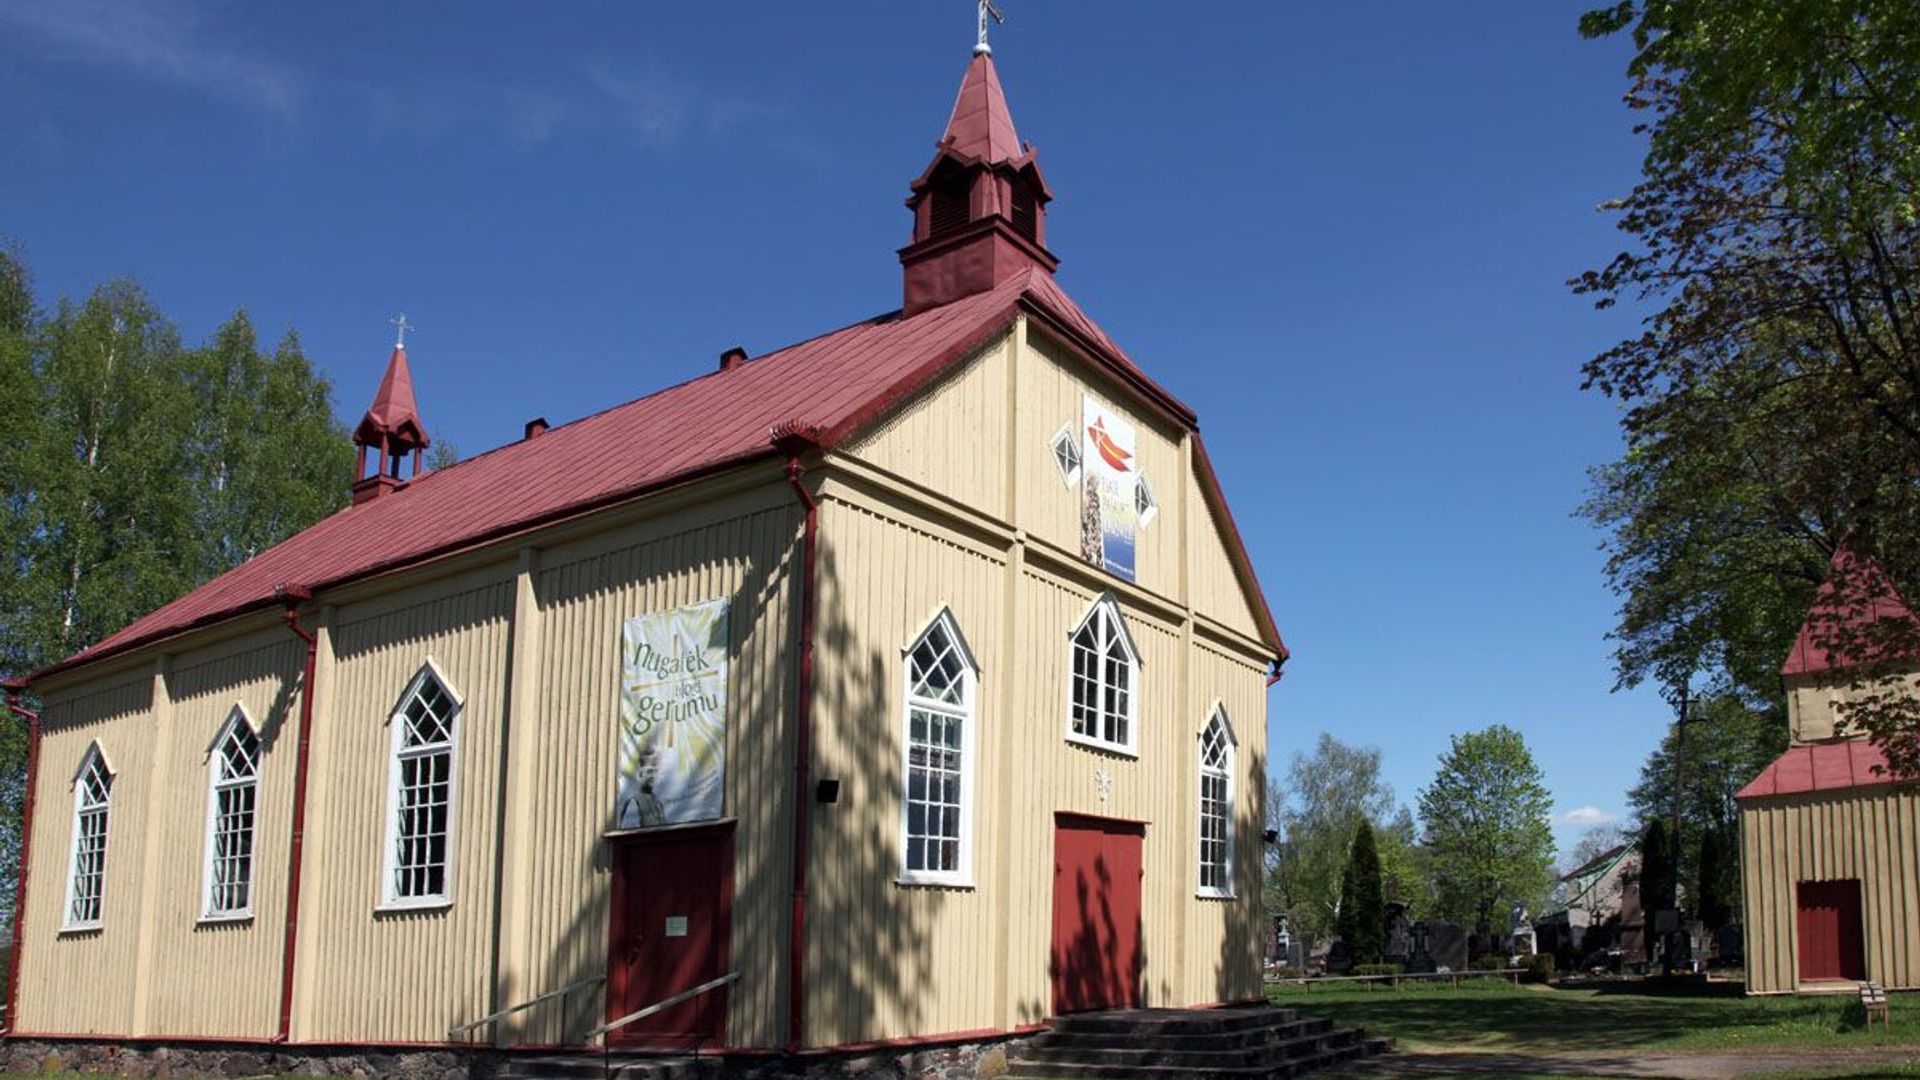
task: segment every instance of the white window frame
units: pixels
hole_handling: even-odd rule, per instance
[[[204,849],[201,923],[212,923],[250,920],[253,916],[253,900],[258,883],[259,789],[261,758],[265,751],[259,731],[242,704],[236,704],[218,730],[209,748],[206,826]],[[220,821],[219,806],[221,793],[250,787],[254,790],[247,847],[246,904],[236,908],[216,908],[215,901],[216,846]],[[243,728],[253,736],[255,743],[252,775],[235,779],[223,778],[223,747],[234,731]]]
[[[1067,636],[1068,657],[1065,672],[1065,737],[1068,742],[1135,758],[1139,758],[1141,688],[1144,663],[1113,593],[1109,592],[1095,600]],[[1127,657],[1128,683],[1126,699],[1126,740],[1118,742],[1094,735],[1083,734],[1074,730],[1075,651],[1078,647],[1076,640],[1089,625],[1100,626],[1101,657],[1111,644],[1119,643]],[[1103,708],[1100,714],[1103,728],[1105,713]]]
[[[73,808],[68,869],[61,929],[62,933],[78,933],[96,931],[103,928],[112,819],[112,788],[117,775],[99,742],[94,740],[89,746],[73,776]],[[79,881],[83,815],[98,813],[102,816],[98,890],[96,896],[97,909],[92,919],[75,919],[74,911]],[[105,797],[97,804],[86,803],[86,776],[97,767],[105,776]]]
[[[1215,703],[1196,739],[1196,840],[1196,896],[1210,899],[1236,899],[1237,831],[1236,821],[1238,788],[1236,781],[1238,740],[1223,704]],[[1210,776],[1224,779],[1224,864],[1221,868],[1224,887],[1207,885],[1205,881],[1206,869],[1205,846],[1206,805],[1205,782]],[[1222,767],[1209,766],[1206,758],[1208,732],[1217,721],[1224,731],[1225,761]]]
[[[1083,450],[1074,424],[1070,422],[1061,427],[1048,441],[1048,453],[1062,477],[1064,485],[1070,489],[1076,487],[1084,473]],[[1075,463],[1070,468],[1062,464],[1060,448],[1063,442],[1069,449]]]
[[[1134,494],[1138,528],[1144,529],[1159,513],[1159,504],[1153,489],[1144,472],[1137,472],[1135,476],[1135,490]]]
[[[452,906],[456,865],[461,721],[464,710],[464,698],[430,655],[408,684],[389,716],[389,775],[378,909],[400,911],[444,909]],[[448,755],[448,787],[444,869],[439,893],[404,897],[397,889],[398,847],[400,841],[401,781],[403,761],[441,753]],[[406,708],[429,678],[436,682],[453,706],[447,718],[448,741],[425,748],[403,748]]]
[[[979,738],[979,664],[949,607],[943,605],[902,650],[901,671],[902,682],[900,724],[901,766],[900,871],[896,881],[901,884],[973,889],[975,783]],[[917,708],[961,723],[959,852],[955,870],[910,869],[908,863],[911,806],[909,796],[912,771],[912,715]],[[914,695],[911,677],[911,655],[936,630],[946,633],[962,664],[960,704]]]

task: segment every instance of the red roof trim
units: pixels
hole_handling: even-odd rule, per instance
[[[499,541],[604,510],[612,506],[697,481],[760,459],[778,456],[771,441],[764,451],[739,455],[699,469],[518,522],[421,552],[381,562],[343,575],[299,584],[311,593],[430,563]],[[121,654],[281,604],[281,596],[271,595],[91,651],[84,651],[19,679],[21,685]]]

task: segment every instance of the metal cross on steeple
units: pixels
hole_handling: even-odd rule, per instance
[[[415,328],[407,321],[404,311],[389,321],[397,327],[396,348],[404,349],[405,342],[404,338],[408,330]]]
[[[989,20],[996,23],[1005,23],[1005,14],[993,0],[978,0],[978,17],[977,42],[973,52],[977,55],[990,55],[992,51],[988,38]]]

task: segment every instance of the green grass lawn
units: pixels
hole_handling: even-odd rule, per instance
[[[1908,994],[1891,997],[1891,1030],[1863,1029],[1855,997],[1741,997],[1733,984],[1663,989],[1652,983],[1626,982],[1579,989],[1552,989],[1481,980],[1454,987],[1302,989],[1290,986],[1270,992],[1274,1002],[1397,1039],[1405,1048],[1475,1049],[1525,1052],[1714,1049],[1920,1045],[1920,998]],[[1883,1072],[1857,1075],[1908,1075]]]

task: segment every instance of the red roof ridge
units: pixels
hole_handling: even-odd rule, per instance
[[[1891,773],[1887,757],[1881,748],[1864,739],[1852,738],[1789,747],[1756,777],[1735,794],[1737,800],[1856,789],[1894,784],[1902,781]]]
[[[1899,623],[1920,632],[1920,624],[1876,559],[1858,550],[1856,538],[1850,534],[1835,547],[1826,578],[1819,587],[1780,672],[1784,677],[1813,675],[1909,657],[1916,650],[1913,642],[1884,639],[1899,633]]]
[[[808,338],[722,371],[710,371],[550,429],[535,439],[518,439],[413,480],[384,497],[344,508],[129,624],[92,646],[30,676],[35,679],[271,605],[279,588],[293,581],[316,591],[494,542],[773,454],[773,427],[788,422],[820,429],[829,448],[866,429],[1011,324],[1020,310],[1035,312],[1075,350],[1112,373],[1138,397],[1195,433],[1197,479],[1212,506],[1264,637],[1282,660],[1287,654],[1205,451],[1191,410],[1144,373],[1048,276],[1029,267],[992,289],[905,317],[893,311]]]

